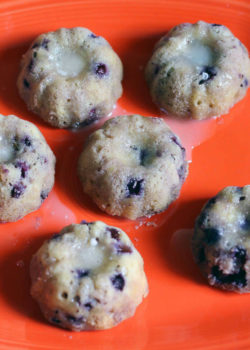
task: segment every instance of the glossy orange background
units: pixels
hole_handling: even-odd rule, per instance
[[[0,225],[0,349],[7,349],[196,349],[249,349],[250,306],[250,295],[241,295],[219,291],[208,286],[201,276],[191,257],[190,242],[194,221],[205,201],[227,185],[244,185],[249,183],[250,162],[249,157],[250,93],[225,116],[203,122],[175,122],[169,116],[165,119],[180,136],[187,149],[191,161],[189,175],[178,200],[163,213],[146,220],[131,221],[109,216],[102,212],[83,194],[75,171],[78,156],[86,136],[98,126],[76,132],[54,129],[46,125],[37,117],[27,111],[26,107],[17,94],[16,80],[20,58],[30,43],[38,34],[62,27],[84,26],[105,37],[120,56],[124,64],[124,93],[112,115],[131,113],[160,116],[159,112],[152,103],[143,76],[143,69],[150,56],[154,43],[173,26],[182,22],[194,22],[201,19],[213,23],[224,23],[250,50],[250,4],[248,0],[187,1],[159,0],[94,0],[90,1],[20,0],[2,1],[0,3],[0,113],[16,115],[33,122],[40,128],[57,157],[56,182],[54,189],[41,208],[18,222]],[[78,223],[83,219],[91,221],[98,219],[125,230],[143,256],[150,287],[150,294],[139,307],[134,317],[108,331],[74,333],[57,328],[44,322],[38,307],[29,295],[29,264],[31,256],[46,238],[72,222]]]

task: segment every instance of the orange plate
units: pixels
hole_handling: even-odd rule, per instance
[[[191,257],[190,240],[195,219],[205,201],[226,185],[246,185],[249,179],[250,162],[249,157],[250,95],[235,106],[228,115],[202,122],[177,122],[168,117],[167,121],[181,137],[191,159],[189,176],[182,190],[180,198],[166,211],[149,219],[131,221],[109,216],[99,210],[88,197],[83,195],[76,174],[77,158],[86,136],[98,126],[75,132],[50,128],[28,110],[17,94],[16,80],[20,58],[30,43],[38,34],[62,27],[84,26],[105,37],[121,57],[125,68],[124,93],[112,115],[135,112],[144,115],[160,116],[159,112],[152,103],[143,78],[143,70],[156,41],[173,26],[182,22],[194,22],[201,19],[213,23],[224,23],[250,49],[250,6],[248,0],[198,0],[181,1],[173,0],[94,0],[90,1],[20,0],[2,0],[0,4],[0,113],[5,114],[14,114],[33,122],[40,128],[57,156],[56,183],[54,189],[41,208],[18,222],[0,225],[0,349],[7,349],[155,349],[237,349],[250,348],[249,330],[250,322],[250,295],[241,295],[219,291],[208,286],[201,276]],[[45,322],[36,304],[29,295],[29,264],[31,256],[46,238],[57,232],[64,226],[73,222],[79,223],[83,219],[92,221],[97,219],[122,228],[126,231],[144,258],[150,289],[149,295],[138,308],[134,317],[108,331],[74,333],[57,328]]]

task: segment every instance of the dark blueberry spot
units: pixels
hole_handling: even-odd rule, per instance
[[[99,118],[97,113],[96,108],[92,108],[89,113],[88,117],[82,122],[81,123],[79,122],[74,123],[73,128],[80,128],[88,126],[92,124],[97,121],[98,121]]]
[[[212,276],[217,284],[230,284],[235,287],[241,288],[246,286],[247,282],[246,277],[246,273],[244,269],[242,267],[238,273],[228,274],[224,274],[219,268],[217,265],[213,267],[211,271]]]
[[[54,323],[59,324],[62,322],[60,320],[54,317],[50,320]]]
[[[219,230],[215,228],[206,228],[205,230],[204,228],[205,239],[208,245],[210,245],[214,244],[219,241],[219,240],[221,236]]]
[[[214,26],[213,27],[219,26],[223,26],[221,24],[217,24],[215,23],[210,25]]]
[[[183,153],[185,153],[185,149],[180,143],[176,136],[172,136],[171,139],[174,143],[180,147]]]
[[[205,250],[204,247],[201,247],[198,253],[198,262],[201,263],[205,262],[206,260]]]
[[[21,183],[17,184],[12,187],[11,193],[11,197],[14,198],[19,198],[23,193],[26,187],[27,186],[25,186]]]
[[[160,70],[160,66],[158,65],[156,65],[154,71],[154,75],[157,75],[158,74]]]
[[[37,48],[41,45],[37,43],[34,43],[32,47],[32,49]]]
[[[211,208],[216,202],[217,198],[216,200],[216,196],[214,197],[212,197],[205,205],[204,209],[207,210]]]
[[[49,41],[48,39],[43,39],[42,44],[41,42],[41,47],[47,50],[48,49],[48,45]]]
[[[97,63],[95,66],[95,74],[101,78],[102,77],[107,74],[108,70],[107,71],[107,66],[105,64],[101,63]]]
[[[78,278],[88,277],[86,276],[88,276],[90,271],[88,270],[81,269],[77,269],[76,272]]]
[[[126,188],[127,195],[126,197],[134,196],[138,196],[141,195],[144,189],[144,179],[141,179],[131,178],[128,183],[127,186],[127,190]]]
[[[250,217],[247,217],[244,222],[241,226],[242,229],[248,231],[250,230]]]
[[[247,198],[244,196],[242,196],[238,199],[241,201],[245,200]]]
[[[84,306],[86,309],[90,311],[93,307],[93,305],[89,302],[87,303],[85,303]]]
[[[48,196],[48,192],[42,191],[40,195],[41,200],[44,201]]]
[[[68,315],[70,314],[66,315],[67,320],[72,324],[79,325],[82,323],[83,319],[83,317],[81,317],[77,318],[72,315]]]
[[[82,225],[87,225],[89,223],[85,220],[83,220],[79,223]]]
[[[90,35],[91,38],[97,38],[98,36],[96,34],[92,33]]]
[[[199,82],[199,85],[203,84],[208,81],[213,79],[217,74],[216,68],[214,67],[205,66],[200,73],[201,76],[202,74],[202,78]]]
[[[157,150],[156,152],[156,156],[159,157],[161,157],[163,153],[162,152],[161,150]]]
[[[15,151],[16,152],[18,152],[20,149],[20,144],[18,139],[16,138],[18,137],[14,137],[13,142],[12,144]]]
[[[206,218],[207,220],[208,213],[207,215],[207,210],[203,210],[200,214],[197,220],[197,223],[198,227],[202,227],[204,225]]]
[[[28,71],[31,72],[32,72],[32,71],[34,67],[34,60],[32,57],[27,67]]]
[[[246,88],[248,85],[248,80],[246,79],[245,78],[243,83]]]
[[[68,294],[65,292],[63,292],[62,295],[63,298],[66,299],[68,298]]]
[[[137,146],[133,145],[134,146],[130,146],[131,149],[137,153],[138,161],[139,165],[143,166],[147,166],[151,164],[154,160],[155,156],[155,152],[147,148],[141,148]]]
[[[169,39],[168,35],[165,35],[162,39],[162,41],[166,42],[170,40]]]
[[[208,216],[208,212],[211,207],[216,203],[216,197],[217,196],[213,197],[206,203],[199,216],[197,220],[197,226],[203,228],[205,222]]]
[[[145,166],[147,162],[147,158],[149,157],[149,151],[146,149],[142,149],[141,148],[139,157],[140,161],[140,165]]]
[[[183,165],[178,169],[178,175],[181,181],[184,181],[186,173],[186,167],[187,166]]]
[[[234,189],[236,193],[241,194],[243,189],[243,187],[237,186],[235,186]]]
[[[246,262],[247,258],[247,253],[245,249],[241,247],[237,246],[233,248],[232,248],[230,252],[229,253],[229,258],[233,259],[234,264],[233,266],[233,270],[231,274],[225,274],[220,270],[219,266],[214,266],[212,269],[212,274],[218,284],[230,284],[236,287],[240,288],[246,286],[247,283],[246,278],[246,273],[244,269],[244,266]]]
[[[172,66],[168,71],[167,74],[168,79],[175,70]],[[164,81],[164,80],[163,79],[163,81]]]
[[[89,113],[89,115],[87,119],[85,120],[84,125],[85,126],[89,125],[98,120],[98,117],[97,112],[95,108],[92,108]]]
[[[123,278],[122,274],[118,274],[111,277],[112,286],[113,285],[115,289],[122,291],[124,289],[125,283],[124,276]]]
[[[60,240],[62,238],[63,234],[61,233],[56,233],[58,234],[54,234],[51,238],[51,240]]]
[[[78,295],[77,294],[74,298],[75,302],[79,304],[81,304],[80,296]]]
[[[118,244],[115,244],[115,248],[117,253],[120,254],[127,253],[131,254],[132,252],[132,251],[131,247],[125,244],[120,243],[116,243]]]
[[[36,50],[33,54],[33,57],[36,58],[37,57],[37,53]]]
[[[29,137],[25,137],[24,142],[27,147],[30,147],[32,143],[31,142],[30,138]]]
[[[21,170],[21,177],[24,178],[26,177],[26,174],[29,168],[29,167],[26,162],[18,161],[17,161],[15,165],[16,168],[20,168]]]
[[[24,78],[23,83],[26,88],[29,88],[30,87],[30,83],[25,79]]]
[[[118,241],[120,240],[120,234],[118,230],[114,228],[107,228],[108,232],[109,231],[112,238]]]

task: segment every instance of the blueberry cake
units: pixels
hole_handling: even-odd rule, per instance
[[[75,224],[65,227],[61,232],[45,242],[32,258],[30,271],[32,280],[31,293],[33,297],[39,304],[46,319],[55,325],[76,331],[89,330],[98,330],[110,328],[133,315],[136,309],[148,292],[148,286],[143,267],[143,259],[125,233],[118,228],[108,226],[100,221],[89,223],[84,221],[80,224]]]
[[[10,222],[18,220],[27,214],[39,208],[42,203],[48,195],[54,184],[55,161],[55,157],[42,135],[36,126],[13,115],[6,116],[0,115],[0,222]]]
[[[194,24],[187,23],[181,24],[175,27],[157,43],[153,54],[146,67],[145,76],[150,89],[151,95],[153,100],[163,112],[179,117],[184,118],[203,119],[214,116],[218,116],[227,112],[233,105],[244,97],[249,86],[250,72],[250,62],[247,49],[231,32],[227,27],[217,24],[212,24],[201,21]]]
[[[187,175],[188,167],[185,158],[185,150],[182,146],[179,139],[169,128],[161,118],[145,117],[138,115],[128,115],[115,117],[105,122],[103,127],[90,135],[80,156],[78,166],[80,179],[84,190],[95,202],[100,208],[109,214],[121,216],[133,219],[144,216],[149,217],[166,209],[170,203],[178,197],[182,185]]]
[[[209,284],[226,290],[244,293],[250,291],[250,275],[248,276],[250,265],[249,261],[250,253],[250,185],[242,187],[227,187],[207,202],[196,221],[195,230],[192,242],[192,248],[194,257],[201,270],[208,280]]]
[[[122,93],[122,64],[119,58],[105,39],[96,35],[86,28],[77,27],[70,29],[64,28],[38,36],[24,55],[21,62],[21,68],[17,84],[20,95],[30,110],[37,114],[53,126],[60,128],[86,126],[109,114],[112,110],[115,103]]]

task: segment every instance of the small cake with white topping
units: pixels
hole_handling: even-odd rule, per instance
[[[9,222],[16,221],[31,212],[39,208],[48,195],[52,188],[54,183],[55,163],[55,157],[43,136],[35,125],[12,115],[6,116],[0,115],[0,222]]]
[[[31,263],[31,276],[32,282],[31,293],[38,303],[46,319],[55,325],[77,331],[107,329],[134,315],[136,309],[148,292],[148,286],[143,266],[143,259],[127,236],[121,229],[107,225],[99,221],[90,223],[85,222],[65,227],[61,232],[45,242],[33,257]]]
[[[147,65],[145,73],[146,80],[149,86],[151,94],[153,100],[163,112],[172,115],[183,118],[203,119],[227,113],[233,105],[244,97],[248,88],[250,79],[250,62],[247,49],[231,32],[227,27],[217,24],[212,24],[201,21],[194,24],[187,23],[181,24],[175,27],[157,43],[152,56]]]
[[[105,39],[96,35],[86,28],[77,27],[70,29],[62,28],[56,31],[43,34],[36,38],[22,58],[20,71],[17,84],[20,95],[27,105],[29,109],[53,126],[63,128],[86,126],[109,114],[112,110],[115,103],[122,93],[121,83],[123,72],[122,64],[119,58]]]

